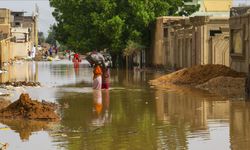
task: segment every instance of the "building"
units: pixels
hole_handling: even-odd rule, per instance
[[[193,16],[215,16],[228,17],[229,15],[230,9],[232,5],[232,0],[193,0],[194,2],[194,4],[199,4],[200,6],[200,10],[192,15]]]
[[[34,16],[25,16],[25,13],[27,12],[21,11],[22,12],[12,11],[11,14],[13,17],[14,18],[12,23],[12,27],[17,28],[23,28],[28,29],[29,33],[28,38],[29,36],[29,41],[33,42],[33,44],[36,43],[36,35],[37,27],[36,22],[37,24],[36,17]]]
[[[0,8],[0,63],[1,61],[0,66],[1,68],[4,62],[8,62],[12,59],[19,57],[27,57],[28,55],[28,51],[31,51],[32,46],[36,43],[37,28],[37,22],[36,17],[32,16],[24,16],[25,12],[15,12],[5,8]]]
[[[11,27],[10,23],[12,20],[10,13],[10,10],[5,8],[0,8],[0,63],[1,61],[0,66],[1,68],[4,62],[8,62],[10,57],[12,54],[10,49],[12,48],[11,42],[9,37],[11,36]]]
[[[151,53],[153,57],[152,56],[151,64],[155,66],[162,66],[170,68],[178,68],[189,67],[194,65],[207,64],[221,64],[229,66],[230,62],[229,53],[229,25],[228,21],[229,17],[229,9],[232,4],[232,0],[224,0],[220,1],[208,0],[195,0],[193,4],[200,4],[201,6],[199,11],[188,17],[165,16],[157,18],[154,38],[152,45],[152,49]]]
[[[15,11],[12,11],[11,14],[12,15],[14,19],[13,18],[11,33],[15,38],[15,39],[13,42],[13,58],[16,57],[26,57],[28,56],[28,52],[31,51],[31,50],[33,46],[36,42],[36,30],[37,32],[36,17],[34,16],[25,16],[25,12],[23,11],[19,12]]]
[[[231,61],[230,67],[235,70],[241,72],[249,73],[250,67],[250,58],[249,60],[250,52],[250,44],[249,40],[250,36],[250,7],[233,7],[231,10],[231,16],[229,21],[230,27],[230,53]]]
[[[6,38],[10,36],[10,30],[11,26],[10,25],[11,19],[10,10],[5,8],[0,8],[0,40]]]

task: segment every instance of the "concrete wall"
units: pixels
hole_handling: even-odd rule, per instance
[[[29,16],[24,16],[24,22],[22,23],[24,28],[29,28],[30,30],[29,40],[34,44],[36,43],[36,32],[38,29],[37,30],[37,25],[36,25],[37,23],[35,17]]]
[[[23,58],[28,56],[28,51],[30,51],[32,47],[32,43],[30,42],[20,43],[16,43],[12,42],[13,47],[12,50],[12,58],[18,57],[16,58],[20,58],[24,57]]]
[[[12,50],[12,45],[9,39],[7,40],[1,40],[0,43],[0,63],[1,61],[0,67],[3,67],[3,63],[5,62],[9,62],[9,58],[11,58],[12,54],[11,48]]]
[[[170,32],[163,29],[167,29],[164,26],[165,22],[171,22],[182,18],[184,17],[159,17],[156,22],[154,35],[152,42],[151,57],[152,60],[148,60],[154,65],[164,65],[169,64],[170,60],[174,54],[173,51],[171,51],[169,50],[170,46],[173,46],[174,39],[167,39],[169,38],[166,38],[170,36]],[[172,60],[173,62],[173,59]]]
[[[11,19],[10,15],[10,11],[9,9],[1,8],[0,9],[0,40],[6,38],[10,36],[10,22],[11,20],[10,17]]]
[[[157,18],[156,24],[155,27],[156,25],[155,29],[156,27],[155,34],[155,43],[153,45],[155,52],[154,50],[153,56],[152,63],[157,65],[158,64],[162,64],[163,62],[164,61],[162,56],[164,51],[163,48],[163,33],[164,33],[162,29],[163,29],[163,18]]]
[[[230,62],[229,55],[229,32],[228,17],[211,17],[200,16],[196,17],[185,18],[181,17],[161,17],[157,19],[156,26],[156,30],[154,39],[153,44],[154,46],[152,50],[153,58],[152,65],[160,65],[172,68],[179,68],[190,67],[195,65],[212,64],[221,64],[229,66]]]
[[[244,14],[246,15],[239,16],[235,16],[230,18],[230,54],[232,61],[232,62],[230,65],[231,68],[237,71],[248,73],[249,73],[249,65],[250,61],[249,59],[250,55],[249,50],[250,52],[250,44],[249,40],[250,36],[250,14]]]
[[[209,12],[229,12],[231,5],[232,7],[233,0],[203,0],[203,2],[201,8],[205,9],[204,10],[204,11]]]
[[[0,24],[0,40],[3,39],[4,39],[10,36],[10,31],[11,27],[10,29],[10,24]]]
[[[0,24],[10,24],[11,20],[10,10],[5,8],[0,8]]]

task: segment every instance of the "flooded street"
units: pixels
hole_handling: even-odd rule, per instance
[[[116,70],[111,70],[111,86],[110,90],[92,91],[92,69],[86,64],[81,64],[79,68],[75,68],[71,62],[65,60],[56,62],[34,62],[17,64],[8,68],[10,73],[1,74],[1,82],[12,81],[39,81],[43,87],[31,88],[17,88],[15,93],[8,97],[3,97],[0,99],[7,99],[13,101],[18,99],[20,93],[25,92],[29,93],[32,99],[44,100],[61,104],[58,112],[61,117],[60,122],[50,122],[18,120],[0,120],[0,142],[9,144],[8,150],[25,150],[29,149],[44,150],[64,149],[69,150],[92,149],[105,149],[109,150],[126,149],[146,149],[150,150],[163,149],[176,150],[174,149],[207,150],[225,150],[229,149],[240,150],[246,150],[250,145],[250,103],[242,100],[230,100],[203,92],[199,91],[181,91],[157,89],[150,87],[147,80],[154,79],[162,74],[154,71],[154,73],[133,71]]]

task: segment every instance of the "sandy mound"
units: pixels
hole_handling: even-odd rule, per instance
[[[7,107],[11,102],[7,100],[1,99],[0,100],[0,110]]]
[[[222,95],[226,95],[232,97],[243,97],[245,94],[245,86],[246,80],[245,78],[241,78],[227,77],[220,76],[212,79],[205,83],[201,84],[195,87],[202,89],[210,91],[210,92]]]
[[[247,76],[243,73],[240,73],[233,70],[223,65],[213,65],[209,64],[211,65],[203,65],[195,66],[190,68],[186,68],[166,75],[154,80],[151,80],[150,83],[154,85],[159,85],[168,83],[186,85],[190,85],[194,86],[205,83],[211,79],[221,76],[232,77],[243,77]]]
[[[16,101],[11,104],[7,107],[3,109],[0,110],[0,117],[7,118],[21,118],[25,119],[44,120],[50,120],[55,121],[59,119],[58,115],[55,112],[55,105],[50,103],[42,103],[37,101],[31,100],[31,99],[28,94],[21,94],[19,100]]]
[[[202,89],[211,88],[238,88],[236,89],[240,88],[245,87],[245,78],[241,78],[225,77],[222,76],[214,78],[203,84],[196,86],[199,88],[204,88]]]

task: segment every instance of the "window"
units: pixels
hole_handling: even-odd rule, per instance
[[[168,28],[164,28],[164,38],[168,38]]]
[[[220,30],[210,30],[210,36],[215,36],[217,34],[221,34],[223,32]]]
[[[242,34],[242,30],[240,29],[234,29],[232,30],[231,31],[231,40],[232,38],[231,45],[232,43],[231,53],[236,54],[243,55],[243,41],[242,37],[243,38]]]
[[[20,22],[15,22],[15,26],[20,26]]]

